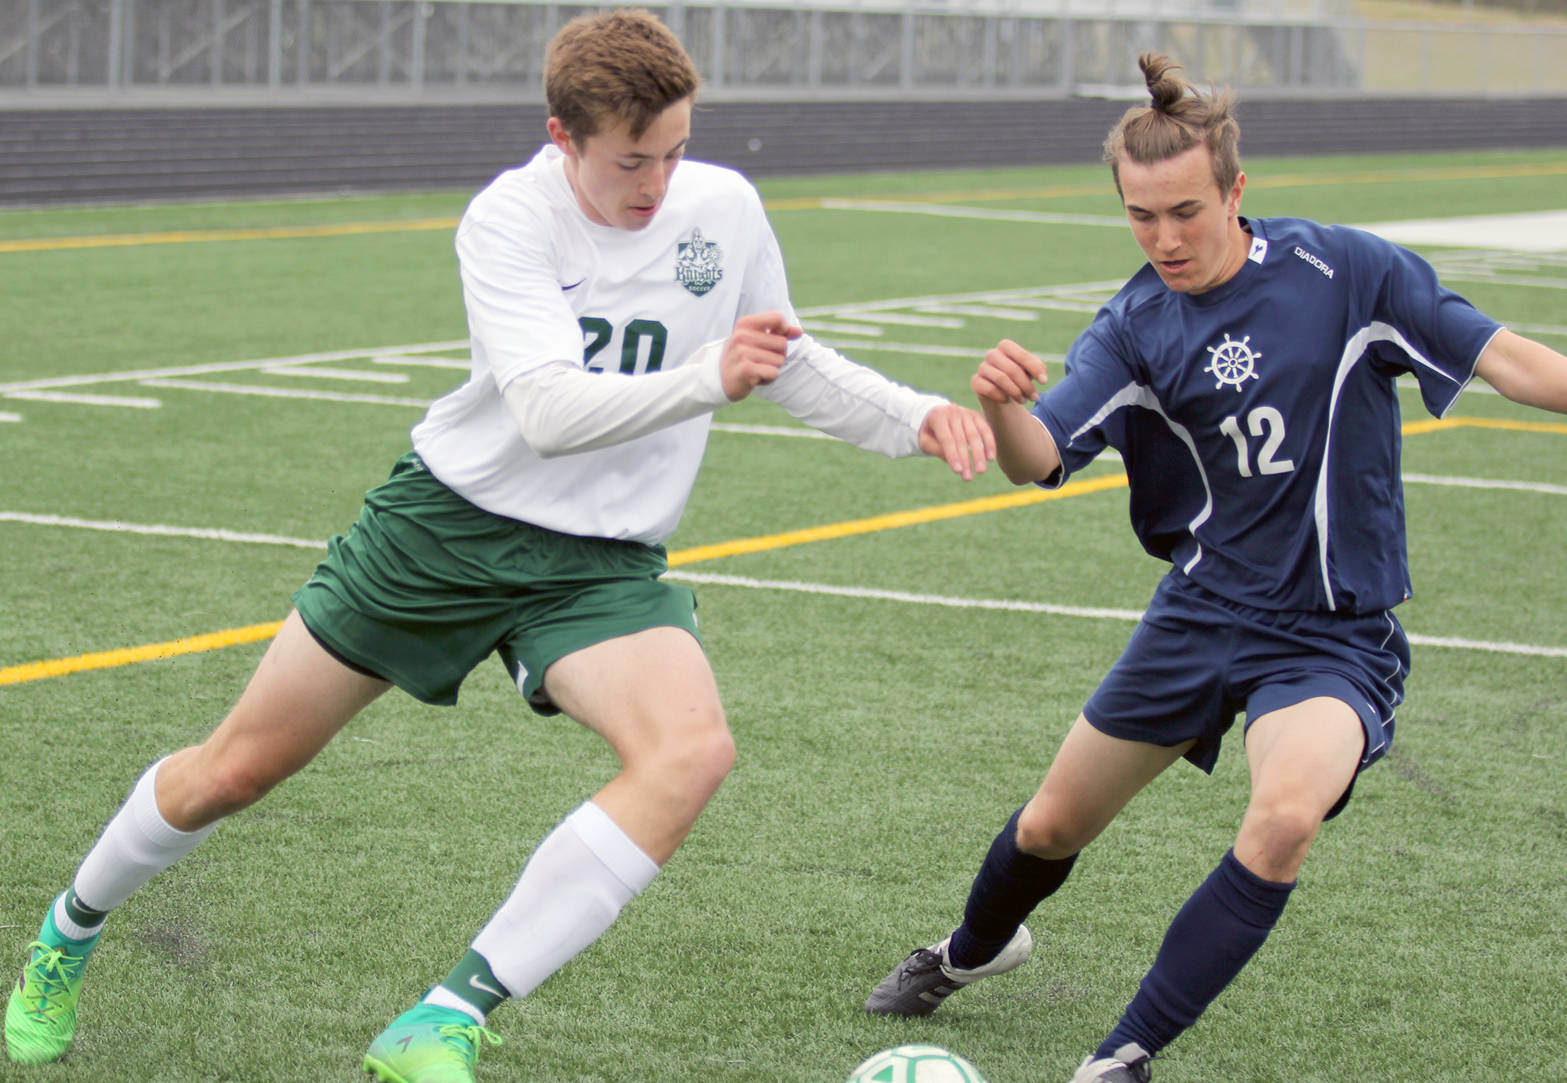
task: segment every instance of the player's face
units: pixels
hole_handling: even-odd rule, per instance
[[[1125,211],[1137,242],[1167,287],[1177,292],[1200,293],[1225,283],[1243,266],[1249,250],[1250,237],[1240,226],[1238,216],[1245,175],[1239,174],[1230,193],[1221,192],[1213,177],[1210,150],[1201,145],[1149,166],[1121,157],[1118,171]]]
[[[573,140],[556,118],[550,117],[547,128],[554,142],[566,156],[565,171],[582,210],[592,222],[628,230],[639,230],[650,224],[664,198],[671,175],[681,159],[690,135],[692,100],[685,99],[669,105],[637,140],[630,137],[628,125],[623,122],[582,140]]]

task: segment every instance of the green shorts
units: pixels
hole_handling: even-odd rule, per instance
[[[394,683],[425,703],[455,704],[462,681],[483,659],[496,650],[532,708],[542,714],[559,713],[541,687],[546,667],[567,654],[605,640],[659,626],[678,626],[697,636],[694,595],[688,588],[659,581],[668,561],[663,546],[563,534],[489,513],[471,504],[431,475],[414,452],[400,458],[386,482],[367,493],[361,516],[345,536],[331,538],[326,557],[292,599],[311,634],[344,663]]]

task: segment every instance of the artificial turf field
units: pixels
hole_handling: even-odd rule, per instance
[[[740,747],[738,765],[683,849],[603,939],[530,997],[491,1018],[506,1044],[484,1052],[479,1081],[836,1081],[873,1049],[920,1039],[962,1052],[995,1083],[1059,1083],[1114,1024],[1173,913],[1230,844],[1247,796],[1243,755],[1232,739],[1212,779],[1180,763],[1143,793],[1082,858],[1071,882],[1030,921],[1039,945],[1029,967],[966,992],[928,1021],[866,1017],[865,993],[907,951],[946,934],[993,832],[1027,796],[1163,570],[1131,537],[1117,462],[1098,463],[1058,500],[1010,487],[997,470],[966,486],[932,461],[888,461],[810,434],[766,402],[724,408],[670,561],[697,588],[703,631]],[[6,327],[0,354],[0,778],[0,953],[20,964],[43,911],[147,764],[207,733],[237,694],[295,589],[401,451],[423,405],[461,380],[466,334],[450,234],[469,192],[0,212]],[[1158,1083],[1563,1078],[1567,972],[1567,420],[1516,407],[1476,385],[1438,426],[1406,390],[1404,461],[1415,598],[1398,611],[1416,646],[1395,746],[1321,835],[1281,924],[1253,964],[1156,1066]],[[0,1061],[3,1080],[349,1081],[370,1038],[456,961],[544,833],[616,770],[606,747],[575,725],[530,714],[495,662],[473,673],[455,710],[383,696],[311,764],[118,911],[89,971],[77,1044],[63,1062],[26,1071]],[[983,351],[1004,335],[1056,358],[1140,259],[1103,168],[1091,167],[763,181],[806,328],[900,380],[968,402],[967,380]],[[1417,243],[1453,287],[1514,328],[1567,349],[1567,242],[1548,227],[1564,203],[1567,150],[1528,153],[1249,161],[1244,213],[1361,223],[1525,214]]]

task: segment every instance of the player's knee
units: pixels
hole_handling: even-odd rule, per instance
[[[1061,860],[1077,853],[1092,840],[1092,836],[1084,837],[1084,833],[1074,829],[1071,824],[1051,814],[1048,807],[1038,802],[1030,802],[1019,815],[1016,842],[1019,849],[1033,856],[1049,860]]]
[[[1247,813],[1245,827],[1252,843],[1274,866],[1298,864],[1312,844],[1322,823],[1323,811],[1307,800],[1287,797],[1278,797],[1272,799],[1254,800]]]
[[[218,764],[201,771],[182,792],[181,808],[175,810],[172,819],[192,823],[210,823],[257,803],[277,784],[277,780],[243,765]]]
[[[721,718],[717,724],[706,728],[693,740],[688,760],[689,768],[696,777],[707,782],[715,788],[733,768],[736,758],[736,744],[732,734]]]
[[[721,710],[703,712],[683,720],[681,725],[668,729],[652,749],[645,765],[686,787],[695,790],[715,790],[731,770],[736,760],[736,744]]]

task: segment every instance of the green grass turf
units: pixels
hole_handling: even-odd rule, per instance
[[[1085,855],[1075,877],[1034,919],[1039,954],[1022,972],[975,987],[923,1022],[865,1017],[866,992],[907,950],[945,935],[993,832],[1036,785],[1062,732],[1130,632],[1126,620],[984,610],[713,584],[698,586],[704,635],[740,746],[739,764],[680,853],[609,934],[527,1000],[493,1018],[508,1043],[484,1053],[480,1081],[837,1081],[869,1051],[906,1040],[931,1040],[967,1055],[996,1083],[1064,1079],[1125,1006],[1175,910],[1231,842],[1247,795],[1244,759],[1233,741],[1211,779],[1183,765],[1159,778]],[[616,770],[607,749],[570,722],[535,718],[489,662],[450,711],[384,696],[304,770],[131,900],[92,961],[78,1043],[64,1063],[27,1070],[0,1062],[8,1080],[348,1080],[373,1034],[455,962],[544,832]],[[1560,1078],[1567,911],[1567,659],[1418,645],[1394,752],[1361,780],[1349,811],[1324,829],[1283,922],[1254,963],[1158,1065],[1158,1082]],[[464,326],[449,229],[0,253],[9,320],[0,384],[462,339]],[[7,468],[0,511],[322,538],[344,528],[405,444],[418,407],[252,398],[157,388],[126,380],[76,390],[162,400],[154,411],[0,397]],[[980,208],[1116,214],[1107,175],[1088,167],[790,179],[764,183],[800,307],[1120,279],[1141,259],[1125,230],[821,210],[819,197],[896,197]],[[0,946],[19,961],[44,909],[148,762],[205,735],[244,685],[260,644],[2,686]],[[0,520],[0,669],[279,619],[318,555],[309,548],[111,533]],[[690,565],[688,571],[952,597],[1138,609],[1161,572],[1127,530],[1124,489]],[[1567,647],[1563,495],[1408,485],[1415,597],[1400,614],[1413,634]],[[996,471],[965,487],[931,462],[889,462],[831,442],[718,431],[673,550],[1013,491]],[[1352,221],[1557,208],[1567,152],[1250,161],[1246,211]],[[357,199],[0,212],[0,240],[454,218],[468,192]],[[866,350],[855,355],[907,382],[963,398],[977,357],[1002,334],[1059,355],[1089,317],[1050,311],[1029,324],[970,318],[959,328],[888,328],[887,341],[960,350],[961,356]],[[1566,485],[1563,434],[1462,427],[1406,438],[1406,471]],[[1509,322],[1560,325],[1560,290],[1501,281],[1458,286]],[[462,374],[411,368],[407,385],[362,387],[240,371],[192,379],[436,397]],[[1455,416],[1549,421],[1492,396],[1469,393]],[[720,423],[793,426],[776,408],[753,400],[720,411]]]

